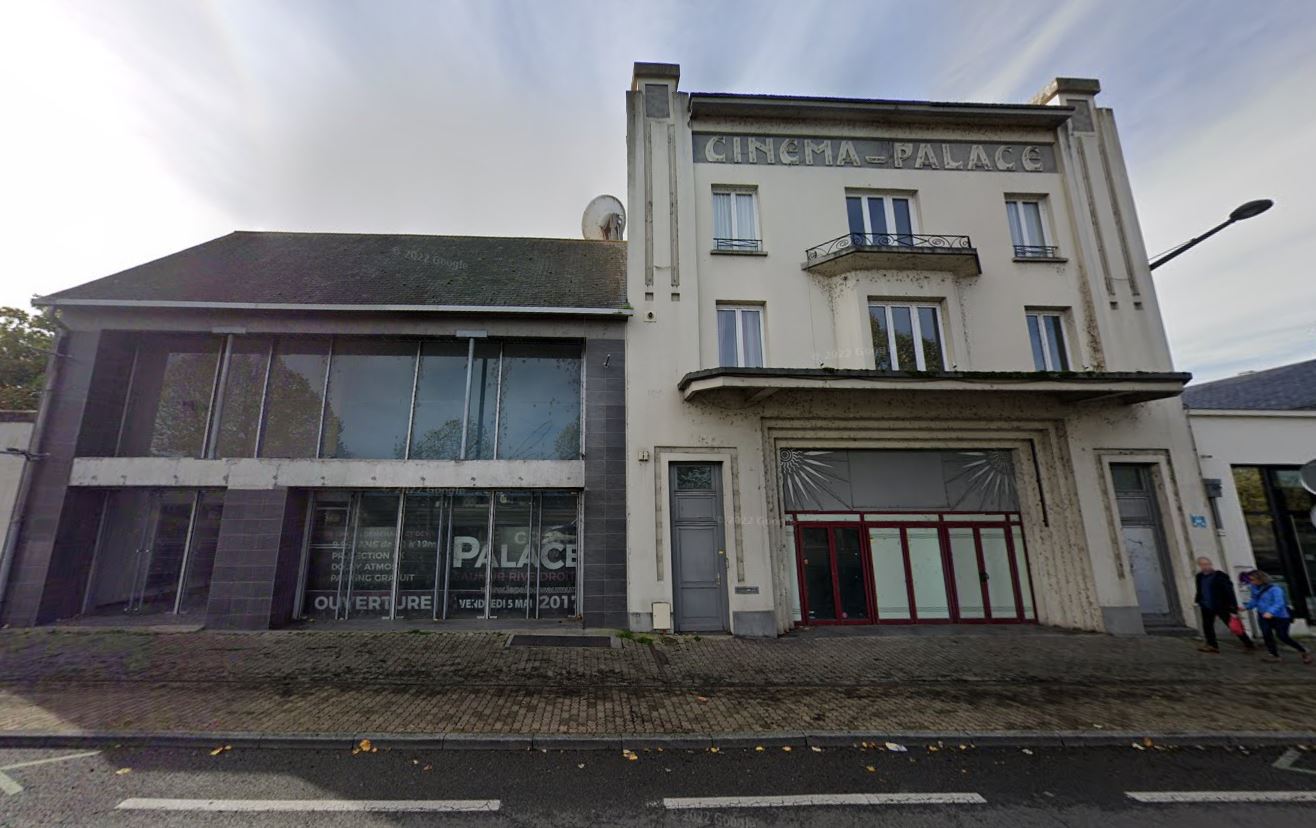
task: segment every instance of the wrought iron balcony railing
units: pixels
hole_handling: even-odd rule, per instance
[[[1015,258],[1058,258],[1058,246],[1042,246],[1014,245],[1013,249]]]
[[[850,251],[906,251],[910,253],[962,250],[970,253],[973,249],[969,236],[963,235],[891,234],[871,234],[850,233],[806,250],[806,260],[811,261]]]
[[[759,252],[763,249],[761,240],[757,239],[722,238],[713,238],[714,250],[725,251],[738,251]]]

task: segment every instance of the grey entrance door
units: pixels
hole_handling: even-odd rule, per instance
[[[720,465],[711,463],[679,463],[670,466],[675,628],[682,632],[724,631],[727,627],[726,563],[722,506]]]
[[[1167,580],[1173,571],[1166,546],[1163,528],[1151,480],[1150,470],[1146,465],[1130,464],[1112,464],[1112,472],[1121,524],[1122,543],[1128,560],[1144,622],[1155,626],[1177,622],[1175,591]]]

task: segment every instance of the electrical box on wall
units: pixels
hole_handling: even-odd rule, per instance
[[[654,602],[652,605],[652,626],[655,631],[671,631],[672,627],[672,619],[671,604],[668,602]]]

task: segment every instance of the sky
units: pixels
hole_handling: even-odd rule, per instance
[[[4,0],[0,13],[0,304],[26,307],[31,297],[78,284],[239,229],[549,236],[578,237],[581,209],[599,192],[625,197],[625,93],[636,60],[680,63],[683,90],[1024,103],[1056,75],[1100,78],[1099,105],[1114,108],[1149,255],[1211,228],[1243,201],[1267,196],[1277,202],[1269,213],[1229,229],[1155,273],[1176,367],[1208,380],[1316,356],[1316,0],[993,0],[989,2],[638,2],[379,0]]]

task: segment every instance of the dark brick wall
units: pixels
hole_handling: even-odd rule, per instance
[[[214,629],[264,629],[270,626],[275,606],[276,584],[280,579],[285,526],[290,508],[295,511],[296,501],[288,489],[277,488],[268,490],[230,489],[226,491],[206,616],[206,627]]]
[[[60,340],[56,383],[48,407],[44,432],[38,451],[42,456],[30,465],[31,485],[15,550],[15,556],[3,609],[3,622],[18,627],[54,621],[77,598],[69,599],[68,595],[46,597],[47,589],[80,592],[81,585],[70,586],[80,555],[91,556],[80,530],[60,534],[59,527],[68,507],[77,507],[77,498],[67,498],[67,484],[83,419],[101,337],[98,331],[73,331]]]
[[[626,468],[625,415],[625,344],[623,339],[587,339],[585,358],[586,389],[584,526],[581,547],[582,606],[586,625],[592,627],[627,627],[626,526],[625,474]]]

